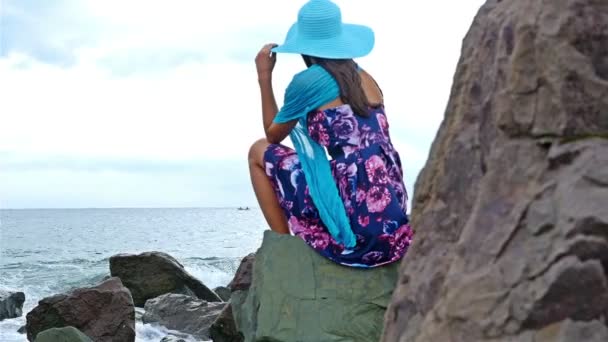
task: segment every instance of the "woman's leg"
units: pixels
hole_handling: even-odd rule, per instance
[[[265,152],[270,144],[264,139],[260,139],[251,146],[248,157],[251,180],[256,196],[265,218],[268,224],[273,231],[284,234],[289,234],[287,220],[277,198],[272,184],[265,171],[264,158]]]

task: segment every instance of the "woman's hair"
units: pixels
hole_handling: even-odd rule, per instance
[[[369,117],[369,108],[370,104],[368,101],[362,86],[362,81],[359,73],[357,64],[351,59],[330,59],[315,57],[311,57],[303,54],[304,61],[309,68],[313,63],[313,58],[315,63],[322,67],[337,81],[340,91],[340,98],[343,103],[350,105],[354,113],[360,116]]]

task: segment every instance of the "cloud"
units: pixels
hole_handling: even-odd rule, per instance
[[[200,172],[209,169],[211,164],[215,170],[220,169],[229,170],[236,165],[244,166],[244,157],[242,161],[234,160],[211,160],[207,159],[203,160],[192,159],[186,160],[168,160],[125,158],[73,156],[51,155],[29,155],[5,153],[0,153],[1,166],[3,171],[10,172],[55,171],[88,172],[112,172],[135,173],[163,173],[170,172],[174,173],[187,172]]]
[[[36,61],[66,68],[73,67],[85,60],[108,70],[117,76],[126,76],[141,73],[165,72],[181,65],[194,62],[203,63],[210,59],[223,60],[234,58],[242,62],[247,55],[250,62],[252,52],[286,26],[279,20],[268,20],[270,14],[251,16],[253,9],[269,7],[279,8],[287,7],[291,10],[294,5],[285,6],[277,1],[260,1],[254,4],[231,1],[210,3],[196,0],[154,1],[131,0],[127,1],[62,0],[42,2],[31,0],[4,0],[0,14],[0,32],[2,32],[0,56],[6,58],[12,54],[25,55]]]
[[[35,207],[42,208],[87,207],[220,207],[240,205],[254,206],[255,199],[248,177],[247,162],[244,158],[240,160],[182,160],[166,161],[139,159],[33,155],[13,155],[5,153],[0,155],[0,207],[20,208]]]
[[[10,206],[45,206],[54,200],[64,206],[129,205],[183,205],[187,202],[209,205],[243,197],[253,201],[245,159],[250,143],[263,135],[258,86],[253,60],[258,49],[266,42],[281,42],[303,1],[266,0],[250,1],[240,0],[211,2],[194,0],[150,1],[139,0],[69,1],[3,0],[1,13],[2,49],[0,53],[0,126],[0,200]],[[460,49],[460,43],[481,0],[458,2],[445,0],[440,3],[352,0],[340,0],[344,20],[372,25],[376,33],[376,46],[371,55],[357,61],[373,75],[383,89],[392,138],[403,160],[407,185],[411,193],[415,178],[427,158],[430,146],[443,115]],[[304,67],[297,55],[281,55],[275,68],[274,87],[277,100],[281,105],[285,88],[293,75]],[[184,190],[185,184],[194,189],[216,189],[208,192]],[[162,188],[162,197],[155,187]]]
[[[94,45],[99,38],[100,32],[99,23],[88,16],[82,16],[83,10],[81,2],[68,0],[46,1],[42,2],[33,0],[3,0],[0,15],[0,22],[1,42],[0,57],[6,57],[12,53],[26,54],[38,61],[64,67],[68,67],[77,63],[76,51],[80,48]]]
[[[234,165],[230,167],[217,167],[213,173],[213,166],[209,165],[206,172],[181,171],[177,172],[123,172],[109,171],[97,172],[65,170],[44,170],[15,172],[9,171],[0,171],[1,180],[0,185],[0,208],[29,208],[118,207],[223,207],[245,205],[254,207],[255,199],[247,177],[246,165]],[[223,181],[223,177],[232,177],[230,182]]]
[[[112,55],[101,58],[98,63],[101,67],[105,67],[111,70],[114,75],[121,76],[128,76],[140,73],[150,73],[171,70],[182,65],[192,63],[205,63],[205,57],[202,52],[194,51],[180,51],[173,50],[169,53],[163,49],[138,49],[136,50],[126,50],[115,53]]]
[[[133,157],[138,156],[158,158],[162,160],[179,159],[185,157],[232,159],[245,157],[250,143],[263,135],[255,66],[238,64],[188,64],[175,69],[171,73],[155,78],[113,78],[96,68],[84,65],[65,70],[51,66],[36,64],[27,70],[13,71],[8,64],[4,70],[0,62],[0,74],[5,82],[0,83],[0,91],[3,95],[3,133],[0,137],[0,150],[22,151],[27,153]],[[17,64],[20,58],[14,57]]]

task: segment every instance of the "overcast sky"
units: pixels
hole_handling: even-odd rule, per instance
[[[0,208],[242,206],[256,204],[249,180],[246,154],[251,143],[263,135],[257,79],[253,59],[262,44],[282,41],[288,28],[295,20],[303,0],[243,0],[221,1],[189,0],[0,0]],[[383,90],[393,141],[403,160],[408,191],[412,192],[415,179],[427,158],[430,145],[443,116],[462,40],[482,0],[395,1],[391,0],[336,0],[342,9],[344,21],[369,25],[376,32],[376,47],[369,56],[357,61],[374,76]],[[274,86],[278,101],[282,101],[284,89],[292,75],[305,67],[298,56],[279,55],[274,78]]]

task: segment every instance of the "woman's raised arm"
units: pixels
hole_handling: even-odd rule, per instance
[[[278,112],[278,108],[272,86],[272,72],[276,63],[276,53],[271,53],[271,49],[277,44],[266,44],[258,53],[255,60],[258,76],[258,81],[260,88],[262,106],[263,122],[264,129],[267,140],[271,143],[280,143],[291,131],[297,122],[297,119],[286,123],[273,123],[274,118]]]

